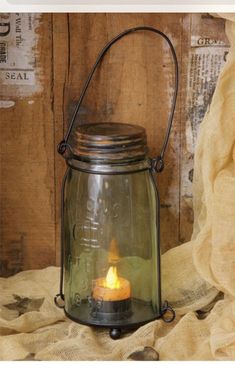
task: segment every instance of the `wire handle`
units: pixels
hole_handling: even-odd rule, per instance
[[[173,58],[175,69],[175,82],[171,110],[169,115],[166,133],[160,155],[152,159],[152,168],[157,172],[161,172],[164,168],[164,156],[169,139],[176,105],[176,101],[178,92],[178,65],[176,53],[172,43],[170,39],[161,31],[153,27],[147,26],[140,26],[131,28],[122,32],[108,42],[100,52],[86,80],[80,96],[76,106],[71,120],[66,134],[63,140],[59,143],[58,148],[58,153],[63,155],[68,147],[71,153],[71,147],[67,144],[72,130],[78,113],[84,98],[87,90],[95,72],[99,64],[106,53],[112,45],[125,36],[131,33],[138,31],[149,31],[157,34],[162,36],[167,42],[170,48]]]

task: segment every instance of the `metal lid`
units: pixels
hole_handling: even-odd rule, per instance
[[[99,163],[118,163],[141,160],[145,158],[148,152],[146,134],[145,129],[139,126],[120,123],[97,123],[93,124],[86,124],[78,127],[72,134],[69,143],[75,158],[84,161]]]

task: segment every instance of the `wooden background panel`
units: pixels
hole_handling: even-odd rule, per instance
[[[181,143],[180,168],[180,219],[179,226],[180,236],[179,241],[183,243],[191,238],[194,217],[193,210],[193,178],[194,156],[196,138],[198,134],[201,122],[211,101],[216,84],[218,76],[221,71],[226,59],[226,55],[229,49],[228,41],[225,32],[225,20],[220,18],[215,18],[208,14],[190,14],[184,16],[183,25],[182,51],[181,64],[181,109],[182,113],[181,124],[182,128]],[[193,65],[191,60],[197,58],[197,64]],[[194,105],[190,105],[192,96]],[[193,67],[193,75],[190,73]],[[191,87],[188,83],[192,83]],[[191,93],[193,88],[193,96]]]
[[[37,60],[37,72],[41,82],[40,92],[24,98],[20,97],[20,85],[13,89],[9,86],[10,100],[15,103],[14,107],[1,109],[0,131],[1,139],[1,156],[0,169],[1,185],[0,189],[1,219],[1,241],[0,274],[5,277],[24,269],[42,268],[55,263],[55,203],[54,180],[54,139],[51,89],[52,85],[52,30],[51,15],[44,15],[37,32],[38,36],[38,42],[34,53]],[[5,94],[1,93],[1,99],[6,99]]]
[[[1,109],[1,188],[0,193],[1,215],[1,237],[0,274],[6,276],[23,269],[39,268],[55,264],[59,265],[60,255],[60,188],[66,162],[57,154],[56,148],[66,130],[85,79],[99,52],[106,42],[123,30],[138,25],[151,25],[165,32],[171,39],[176,49],[180,68],[180,91],[172,133],[166,155],[164,172],[157,176],[161,198],[161,230],[163,251],[190,239],[193,219],[191,201],[185,193],[186,178],[193,165],[193,154],[188,153],[186,143],[187,80],[191,48],[191,31],[224,39],[224,21],[199,14],[66,14],[42,14],[38,42],[35,52],[39,77],[41,82],[41,90],[32,97],[14,97],[15,106],[8,109]],[[86,97],[76,124],[95,121],[116,121],[143,125],[147,130],[150,153],[154,157],[160,151],[166,127],[173,87],[172,61],[167,45],[161,38],[147,32],[139,32],[124,38],[112,47],[99,68]],[[7,99],[2,89],[1,99]],[[188,189],[192,186],[187,184]]]

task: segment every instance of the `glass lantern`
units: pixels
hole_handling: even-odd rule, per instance
[[[165,321],[172,321],[175,315],[173,310],[166,301],[162,306],[161,297],[160,243],[160,208],[158,191],[154,174],[163,170],[164,164],[163,159],[169,136],[174,113],[178,86],[178,69],[176,55],[171,42],[162,32],[150,27],[145,26],[133,28],[123,32],[108,43],[101,52],[86,82],[66,136],[57,149],[65,157],[68,167],[64,177],[62,188],[61,215],[61,268],[60,293],[54,298],[57,305],[64,308],[66,315],[71,319],[82,324],[109,328],[111,337],[115,339],[120,336],[122,329],[135,328],[150,321],[163,317]],[[73,130],[75,119],[95,70],[103,56],[112,45],[123,36],[139,30],[146,30],[154,32],[164,37],[170,46],[175,65],[175,91],[166,135],[160,157],[149,159],[145,128],[129,124],[104,122],[79,126]]]

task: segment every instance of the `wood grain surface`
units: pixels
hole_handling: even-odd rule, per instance
[[[29,97],[7,96],[0,90],[1,99],[14,100],[14,107],[0,109],[1,139],[1,185],[0,189],[1,219],[1,233],[0,276],[11,275],[21,270],[41,268],[50,265],[59,265],[60,253],[60,187],[65,167],[64,161],[57,155],[56,148],[66,130],[84,81],[100,50],[107,41],[123,30],[138,25],[151,25],[163,31],[170,37],[175,47],[179,61],[181,81],[176,113],[165,161],[165,171],[157,177],[161,199],[161,224],[162,252],[190,239],[193,219],[192,206],[192,197],[186,199],[182,193],[184,180],[181,170],[188,169],[188,158],[193,155],[187,152],[185,141],[185,130],[186,118],[185,114],[186,92],[191,31],[224,38],[224,22],[206,15],[170,14],[42,14],[38,32],[39,38],[35,50],[38,72],[41,83],[41,91]],[[114,46],[106,56],[96,74],[85,99],[77,123],[105,121],[132,123],[144,126],[147,130],[150,155],[155,156],[159,154],[164,137],[173,89],[173,62],[166,43],[159,37],[147,32],[140,32],[124,38]]]

